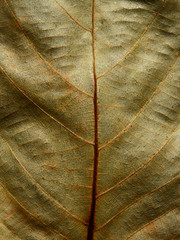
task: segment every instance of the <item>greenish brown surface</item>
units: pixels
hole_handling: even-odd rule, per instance
[[[179,192],[180,184],[179,174],[180,164],[180,62],[179,58],[180,44],[180,0],[31,0],[0,0],[0,170],[0,240],[167,240],[180,239],[180,203]]]

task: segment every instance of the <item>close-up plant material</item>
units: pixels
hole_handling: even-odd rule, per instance
[[[0,0],[0,240],[180,240],[180,157],[180,41],[180,0]]]

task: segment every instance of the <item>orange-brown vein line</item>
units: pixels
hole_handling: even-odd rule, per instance
[[[179,124],[177,127],[168,139],[158,151],[144,164],[135,171],[133,172],[125,178],[122,180],[118,182],[114,185],[108,189],[101,193],[97,196],[98,198],[103,195],[114,189],[114,188],[118,186],[129,179],[131,177],[139,172],[139,171],[143,169],[156,157],[162,150],[170,141],[173,137],[179,128],[180,126]]]
[[[0,136],[4,141],[8,147],[10,151],[16,160],[17,162],[29,178],[31,178],[33,182],[35,182],[36,185],[40,188],[42,192],[46,194],[52,201],[56,203],[58,207],[64,211],[74,219],[75,219],[85,225],[86,225],[88,224],[81,219],[71,213],[65,208],[55,199],[47,192],[45,190],[32,176],[21,163],[18,159],[16,155],[10,145],[4,137],[0,134]]]
[[[4,229],[5,227],[7,231],[20,240],[24,240],[21,238],[16,234],[11,231],[7,226],[2,223],[0,223],[0,227],[1,225]]]
[[[166,215],[176,209],[180,207],[180,205],[177,206],[173,208],[168,211],[167,211],[163,214],[157,217],[151,221],[140,228],[138,229],[129,236],[126,240],[130,239],[130,238],[138,232],[140,231],[152,223]]]
[[[57,233],[55,234],[59,235],[67,240],[71,240],[65,236],[58,231],[54,229],[49,227],[46,223],[43,222],[38,219],[32,214],[22,205],[18,202],[18,201],[7,189],[1,182],[0,184],[10,196],[25,212],[38,222],[42,225],[47,228],[52,232]]]
[[[115,68],[127,58],[139,44],[142,39],[147,32],[150,28],[156,19],[160,12],[162,7],[165,5],[166,0],[164,0],[162,3],[162,4],[158,12],[157,11],[155,15],[147,27],[139,38],[131,48],[125,56],[112,67],[108,70],[102,74],[98,76],[97,75],[97,79],[98,79],[104,76]]]
[[[56,0],[55,1],[67,15],[80,27],[87,31],[91,32],[91,30],[85,27],[78,22],[65,8]]]
[[[133,119],[122,131],[113,138],[99,148],[99,150],[101,150],[111,143],[119,137],[126,131],[130,128],[133,123],[139,116],[142,112],[152,99],[159,89],[166,79],[169,74],[172,70],[180,54],[179,52],[178,54],[173,62],[169,68],[169,69],[162,81],[160,82],[156,89],[152,94],[151,96],[143,106]]]
[[[128,209],[136,203],[140,201],[151,194],[158,191],[163,188],[167,186],[169,184],[173,182],[174,180],[179,179],[180,175],[178,175],[174,177],[170,180],[161,186],[145,194],[138,198],[122,209],[112,217],[103,224],[96,229],[96,232],[103,228],[104,227],[110,222],[117,217],[126,210]]]
[[[14,18],[17,25],[21,30],[28,41],[30,45],[31,45],[34,50],[45,63],[49,66],[51,70],[59,76],[70,86],[83,94],[87,95],[87,96],[92,98],[93,96],[85,92],[78,88],[67,80],[67,79],[56,70],[42,55],[37,49],[34,44],[29,37],[25,32],[24,29],[20,23],[20,22],[16,16],[14,12],[8,3],[7,0],[4,0],[4,1],[10,12],[13,17]]]
[[[62,123],[58,120],[48,113],[43,109],[28,96],[22,89],[18,86],[17,85],[6,72],[0,65],[1,72],[2,70],[7,77],[13,86],[20,91],[23,95],[24,96],[32,103],[40,110],[45,114],[56,122],[73,135],[82,141],[88,144],[94,145],[95,144],[85,139],[78,135],[67,127]]]

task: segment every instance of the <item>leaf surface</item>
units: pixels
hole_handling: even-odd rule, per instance
[[[180,146],[179,112],[180,108],[179,74],[180,64],[179,56],[180,46],[179,36],[180,32],[180,2],[175,0],[115,0],[42,0],[0,0],[0,155],[0,240],[86,240],[167,240],[180,238],[179,190]]]

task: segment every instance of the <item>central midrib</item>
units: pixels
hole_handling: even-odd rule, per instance
[[[94,18],[95,10],[95,0],[92,0],[92,33],[91,31],[92,37],[92,49],[93,65],[93,69],[94,89],[94,97],[93,101],[94,105],[94,153],[93,172],[93,179],[92,188],[91,205],[89,221],[87,237],[87,240],[93,240],[94,231],[95,223],[95,211],[96,205],[97,185],[97,176],[98,166],[99,148],[98,129],[98,105],[97,86],[96,66],[95,59],[95,16]]]

